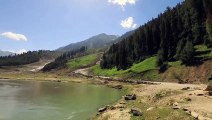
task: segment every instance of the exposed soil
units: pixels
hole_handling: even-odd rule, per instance
[[[201,84],[201,85],[186,84],[168,83],[161,83],[157,85],[134,85],[129,87],[132,89],[132,93],[137,95],[138,97],[143,99],[137,99],[137,101],[141,101],[144,103],[154,106],[160,106],[171,107],[174,102],[178,102],[180,109],[186,108],[189,112],[194,112],[199,115],[199,119],[203,118],[207,120],[208,120],[212,119],[212,96],[208,96],[206,91],[203,90],[206,88],[206,85]],[[119,117],[124,120],[129,120],[131,119],[131,115],[129,113],[130,108],[131,107],[127,106],[122,110],[118,109],[113,110],[109,110],[104,113],[98,117],[98,120],[102,119],[109,120],[118,120]],[[155,95],[159,93],[164,93],[164,96],[157,100],[155,100]],[[190,88],[186,90],[181,90],[184,88]],[[120,105],[120,101],[116,104],[116,105]],[[150,110],[155,108],[151,108],[150,106]]]
[[[179,82],[179,79],[187,83],[207,83],[208,78],[211,74],[212,76],[212,61],[211,59],[206,61],[200,65],[194,66],[190,66],[184,67],[186,66],[173,67],[169,68],[166,72],[161,75],[163,80],[168,81],[172,81]]]

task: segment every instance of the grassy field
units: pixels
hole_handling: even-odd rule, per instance
[[[181,110],[174,110],[170,107],[164,106],[154,106],[154,109],[150,111],[145,111],[152,106],[152,104],[148,104],[138,101],[129,101],[127,105],[127,106],[131,108],[136,108],[134,107],[141,109],[139,110],[143,111],[144,116],[132,116],[131,120],[155,120],[159,118],[159,119],[164,120],[192,120],[194,119],[183,111]],[[141,100],[143,99],[141,98],[137,98]]]
[[[158,69],[156,64],[157,60],[155,56],[153,57],[151,57],[139,63],[135,64],[130,68],[125,70],[117,70],[117,68],[107,69],[100,69],[102,68],[98,65],[96,65],[90,68],[91,72],[95,75],[101,76],[116,77],[116,76],[121,77],[136,77],[138,73],[139,74],[143,75],[140,73],[148,73],[148,75],[145,74],[144,77],[149,78],[149,79],[157,77],[157,73],[155,71],[159,70]]]
[[[212,48],[208,48],[207,46],[203,45],[196,45],[195,47],[197,54],[196,58],[197,57],[201,57],[207,59],[208,58],[212,58]]]
[[[87,66],[91,64],[96,62],[97,56],[97,54],[93,54],[89,55],[77,58],[69,60],[67,64],[70,68],[72,68],[76,69],[82,67]]]

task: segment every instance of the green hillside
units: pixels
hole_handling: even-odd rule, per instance
[[[137,78],[141,76],[143,74],[141,73],[146,73],[143,77],[143,78],[148,79],[153,79],[157,78],[157,74],[156,74],[158,70],[158,68],[156,64],[157,64],[157,60],[155,56],[153,57],[151,57],[139,63],[135,64],[129,68],[125,70],[118,70],[117,68],[107,69],[101,69],[100,65],[96,65],[92,67],[91,67],[90,71],[95,75],[101,76],[116,77],[128,78],[129,77],[134,76],[134,78]]]
[[[92,54],[88,55],[72,59],[67,62],[68,67],[75,69],[87,66],[91,64],[94,64],[96,62],[97,58],[97,54]]]

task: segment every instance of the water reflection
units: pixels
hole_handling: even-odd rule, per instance
[[[104,105],[109,104],[115,101],[121,97],[122,93],[119,91],[102,86],[84,84],[74,83],[66,83],[48,82],[26,81],[4,81],[0,80],[0,120],[64,120],[62,119],[80,120],[87,119],[92,114],[96,111],[96,109]]]

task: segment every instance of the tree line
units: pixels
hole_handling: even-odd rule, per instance
[[[36,62],[38,62],[41,58],[49,56],[49,57],[54,56],[54,52],[50,51],[42,50],[38,50],[40,51],[29,51],[25,53],[12,55],[8,56],[0,57],[0,66],[15,66],[28,64]]]
[[[119,69],[126,69],[130,67],[134,63],[139,62],[150,56],[157,54],[158,64],[159,66],[163,66],[165,64],[169,61],[182,60],[183,64],[187,64],[193,61],[194,53],[194,45],[203,44],[207,45],[208,47],[212,47],[212,0],[186,0],[183,2],[178,4],[172,8],[168,7],[164,13],[159,14],[157,18],[155,18],[143,25],[136,29],[134,33],[130,36],[124,39],[118,43],[112,45],[103,55],[101,63],[101,68],[109,68],[116,67]]]

